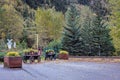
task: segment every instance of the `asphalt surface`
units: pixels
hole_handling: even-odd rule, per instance
[[[3,65],[0,65],[0,80],[120,80],[120,63],[103,63],[87,62],[69,62],[63,63],[47,62],[49,63],[33,64],[23,64],[23,68],[21,69],[13,69],[3,68]]]

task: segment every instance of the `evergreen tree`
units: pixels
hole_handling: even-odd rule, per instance
[[[81,39],[80,35],[81,37],[80,31],[79,16],[81,14],[77,13],[79,12],[76,7],[75,5],[70,5],[70,9],[69,7],[65,15],[66,22],[66,26],[64,28],[63,33],[62,44],[62,48],[63,50],[67,50],[71,55],[80,55],[80,54],[82,51],[82,44]]]
[[[84,22],[83,28],[81,30],[82,34],[81,32],[82,35],[81,35],[83,39],[84,44],[83,47],[83,51],[84,49],[83,55],[89,56],[87,55],[91,56],[92,55],[93,57],[94,53],[92,53],[93,44],[92,46],[93,40],[93,34],[92,36],[93,28],[93,20],[92,17],[91,19],[89,15],[88,18],[87,16]]]
[[[98,53],[96,55],[102,56],[106,56],[111,55],[114,50],[113,44],[112,43],[112,39],[109,34],[110,30],[108,27],[109,26],[104,23],[106,22],[103,22],[102,18],[98,16],[97,16],[95,20],[95,22],[92,34],[93,36],[93,41],[92,45],[94,46],[94,50],[91,52],[96,53]]]

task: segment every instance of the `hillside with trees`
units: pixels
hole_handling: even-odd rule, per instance
[[[17,44],[17,49],[36,48],[40,47],[44,49],[48,49],[50,48],[54,49],[58,51],[62,49],[68,51],[71,55],[88,56],[116,56],[120,55],[120,44],[119,40],[120,36],[120,29],[119,31],[120,25],[120,15],[119,8],[120,0],[0,0],[0,51],[3,50],[7,50],[7,39],[13,39]]]

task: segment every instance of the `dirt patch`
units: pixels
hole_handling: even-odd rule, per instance
[[[78,61],[76,62],[80,61],[91,62],[112,62],[116,63],[120,62],[120,58],[116,57],[118,58],[108,57],[89,57],[85,58],[87,57],[80,58],[76,58],[72,57],[74,58],[69,58],[69,61],[75,62]]]
[[[112,63],[120,63],[120,58],[112,58],[98,57],[90,57],[84,58],[86,57],[81,58],[71,57],[67,60],[62,60],[58,59],[51,61],[41,61],[41,63],[48,63],[46,62],[58,63],[71,62],[104,62],[109,63],[107,62]]]

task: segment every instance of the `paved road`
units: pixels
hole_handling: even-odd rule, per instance
[[[23,65],[23,69],[11,69],[3,68],[3,65],[0,65],[0,80],[120,80],[120,63],[102,63],[86,62],[78,62],[72,63],[74,62],[63,63],[47,62],[49,63],[35,64],[25,64]]]

